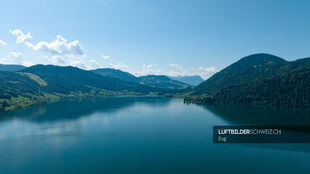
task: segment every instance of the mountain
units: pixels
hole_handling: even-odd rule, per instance
[[[42,98],[44,98],[44,94],[41,91],[41,86],[36,82],[35,81],[16,72],[0,71],[0,111],[9,110],[13,109],[16,107],[20,107],[27,106],[31,105],[35,103],[41,103],[46,101]]]
[[[65,94],[69,94],[73,92],[87,92],[94,91],[103,89],[111,91],[130,91],[143,93],[154,92],[158,92],[158,89],[143,85],[135,83],[129,82],[125,82],[119,79],[115,78],[102,76],[98,74],[92,72],[69,66],[65,67],[50,65],[36,65],[31,67],[23,69],[20,73],[30,73],[36,75],[40,78],[47,84],[42,87],[48,92]]]
[[[149,75],[145,76],[137,77],[131,74],[130,73],[115,69],[107,68],[102,68],[104,69],[100,69],[92,70],[92,72],[99,74],[106,77],[111,77],[119,79],[128,82],[138,83],[139,84],[152,87],[154,88],[158,88],[168,90],[183,90],[191,87],[190,86],[190,85],[184,83],[176,80],[173,80],[166,76],[162,75]]]
[[[94,72],[83,70],[76,67],[66,66],[67,67],[50,65],[36,65],[14,72],[4,71],[0,71],[0,110],[10,110],[21,107],[47,102],[54,99],[77,97],[107,95],[136,95],[143,94],[172,95],[187,91],[187,92],[191,89],[184,83],[172,80],[165,76],[152,76],[136,77],[128,73],[117,70],[109,69],[103,70],[97,70]]]
[[[192,86],[196,86],[205,81],[198,75],[193,75],[195,76],[169,76],[169,78],[188,84]]]
[[[13,72],[4,71],[0,71],[0,82],[1,80],[0,87],[0,98],[2,99],[6,99],[12,96],[15,97],[17,97],[19,95],[24,95],[33,94],[37,95],[39,93],[40,85],[31,79],[24,76],[19,73]]]
[[[0,71],[18,71],[23,69],[27,67],[20,65],[6,64],[0,64]]]
[[[233,104],[258,104],[279,105],[305,107],[310,107],[310,58],[302,59],[290,62],[275,56],[267,54],[255,54],[243,58],[219,72],[195,88],[193,92],[185,100],[189,102],[204,103]]]
[[[262,54],[254,54],[243,58],[215,74],[207,80],[199,85],[194,89],[195,94],[212,95],[220,89],[228,86],[235,85],[243,83],[247,83],[258,79],[270,76],[276,73],[278,68],[286,64],[288,62],[283,59],[279,57],[273,55],[261,53]]]
[[[101,68],[103,69],[90,70],[93,72],[99,74],[103,76],[117,78],[124,81],[137,82],[139,82],[138,78],[131,74],[127,72],[122,71],[117,69],[107,68]]]
[[[16,72],[0,71],[0,111],[12,110],[16,108],[27,106],[35,104],[45,103],[52,99],[89,96],[106,95],[142,94],[164,94],[170,91],[152,87],[132,82],[126,82],[116,78],[102,76],[92,72],[69,66],[65,67],[49,65],[35,65]]]
[[[257,104],[280,105],[289,106],[306,107],[310,107],[310,67],[306,68],[297,68],[291,71],[282,73],[269,78],[264,79],[260,80],[247,84],[242,84],[221,89],[212,99],[217,103],[225,104],[229,103],[234,104]]]
[[[148,76],[144,76],[138,77],[139,83],[145,85],[158,88],[168,89],[175,90],[179,90],[189,88],[191,87],[189,85],[179,81],[173,80],[166,76],[162,75],[146,75]]]

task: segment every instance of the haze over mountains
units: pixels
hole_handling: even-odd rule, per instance
[[[194,75],[192,76],[169,76],[170,79],[171,77],[171,79],[179,81],[193,86],[196,86],[205,81],[198,75]]]

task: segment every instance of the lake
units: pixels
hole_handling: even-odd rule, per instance
[[[165,174],[231,173],[310,173],[310,144],[212,144],[212,126],[217,125],[310,125],[310,114],[308,110],[292,108],[279,108],[244,106],[201,106],[193,104],[184,104],[182,99],[158,97],[133,97],[104,97],[56,102],[45,105],[31,107],[17,111],[0,115],[0,174],[48,174],[77,173],[136,174]]]

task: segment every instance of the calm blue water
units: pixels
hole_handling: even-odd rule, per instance
[[[190,105],[184,104],[182,99],[175,99],[156,97],[102,97],[102,98],[78,100],[52,103],[45,105],[28,108],[12,113],[0,115],[0,174],[12,174],[16,173],[37,174],[88,173],[125,174],[129,173],[142,174],[160,174],[228,173],[310,173],[310,145],[306,144],[212,144],[212,125],[256,125],[261,124],[268,125],[306,124],[310,125],[310,116],[309,111],[289,108],[284,109],[259,107],[207,106]]]

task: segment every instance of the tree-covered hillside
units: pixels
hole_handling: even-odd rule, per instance
[[[221,71],[197,87],[189,96],[184,99],[188,102],[205,103],[234,104],[257,104],[280,105],[306,107],[310,107],[310,58],[296,60],[296,61],[289,62],[273,56],[265,54],[260,54],[258,55],[252,55],[242,59]]]
[[[20,65],[6,64],[0,64],[0,71],[18,71],[23,69],[27,67]]]
[[[44,96],[44,92],[42,90],[40,85],[36,82],[27,77],[26,77],[19,73],[15,72],[1,72],[0,70],[0,110],[13,109],[16,107],[21,107],[31,105],[35,103],[38,103],[45,102]]]
[[[149,86],[138,83],[128,81],[124,81],[117,78],[103,76],[90,71],[83,70],[78,68],[69,66],[65,67],[49,65],[36,65],[21,70],[17,72],[0,71],[0,110],[11,110],[20,107],[47,102],[52,99],[57,99],[64,98],[105,95],[126,95],[130,94],[134,95],[145,94],[157,94],[164,95],[178,92],[178,91],[166,88],[161,88]]]
[[[99,74],[103,76],[117,78],[124,81],[134,82],[138,83],[139,82],[138,78],[131,74],[127,72],[122,71],[117,69],[107,68],[102,68],[100,69],[92,70],[92,72]]]
[[[246,83],[262,78],[271,76],[277,73],[277,69],[281,67],[288,62],[283,59],[269,54],[254,54],[243,58],[215,74],[204,82],[197,86],[194,90],[195,94],[200,95],[212,95],[220,89],[228,86]]]
[[[174,90],[184,90],[188,88],[189,90],[190,86],[190,85],[184,83],[176,80],[174,80],[166,76],[162,75],[150,75],[137,77],[131,74],[130,73],[115,69],[107,68],[104,68],[100,69],[92,70],[92,72],[94,72],[103,76],[107,77],[111,77],[115,78],[128,82],[138,83],[139,84],[155,88],[159,88],[165,91]]]
[[[293,106],[310,107],[310,68],[298,68],[298,69],[283,73],[272,77],[257,81],[251,83],[228,87],[223,89],[214,96],[214,100],[218,103],[249,104],[263,104]]]
[[[50,65],[36,65],[25,69],[19,72],[25,72],[35,74],[45,81],[46,81],[47,85],[43,87],[46,91],[64,94],[68,94],[74,92],[89,92],[90,90],[103,89],[113,91],[130,91],[143,93],[154,92],[158,92],[158,89],[135,83],[125,82],[116,78],[102,76],[92,72],[69,66],[65,67],[56,66]]]
[[[189,85],[179,81],[173,80],[166,76],[162,75],[149,75],[145,76],[142,76],[137,79],[139,79],[139,83],[144,85],[151,86],[157,88],[167,89],[176,90],[176,89],[183,90],[190,87]]]

